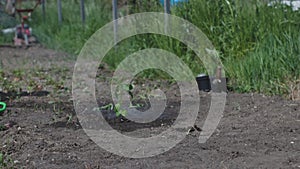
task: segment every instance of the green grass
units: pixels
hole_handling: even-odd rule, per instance
[[[300,78],[300,69],[299,65],[300,57],[300,11],[294,13],[289,7],[279,6],[275,9],[267,6],[259,1],[247,1],[247,5],[239,1],[231,1],[227,4],[226,0],[220,1],[208,1],[196,0],[187,5],[186,9],[192,9],[187,12],[178,8],[179,14],[181,11],[181,16],[187,16],[188,20],[200,28],[209,38],[220,53],[227,75],[230,79],[230,84],[236,91],[245,92],[258,92],[270,94],[287,94],[290,92],[288,84],[293,81]]]
[[[110,19],[109,5],[103,1],[89,1],[86,5],[86,14],[88,18],[84,26],[81,21],[80,8],[78,1],[72,1],[62,0],[62,11],[63,19],[61,24],[58,23],[57,10],[56,1],[47,1],[46,8],[46,17],[44,20],[41,9],[37,10],[33,13],[33,17],[32,26],[34,30],[33,33],[37,35],[39,40],[43,43],[45,43],[48,47],[69,52],[69,53],[78,54],[83,45],[88,38],[97,30],[109,21]]]
[[[253,51],[248,54],[237,64],[233,64],[234,60],[229,61],[230,65],[226,66],[233,70],[231,75],[233,78],[235,83],[240,85],[235,87],[236,89],[244,92],[255,91],[262,92],[270,94],[274,93],[277,94],[285,94],[289,91],[288,84],[296,78],[300,79],[299,78],[300,66],[299,67],[300,60],[299,49],[300,43],[300,39],[294,38],[287,34],[285,34],[285,39],[281,40],[275,35],[269,34],[261,44]],[[234,66],[236,67],[229,67]]]
[[[4,154],[5,153],[0,152],[0,169],[11,169],[15,168],[13,166],[13,161],[9,156]]]
[[[239,92],[259,92],[269,94],[275,94],[286,95],[290,92],[289,84],[299,80],[300,76],[300,58],[300,11],[293,12],[290,7],[283,6],[269,7],[263,1],[255,0],[244,1],[240,0],[221,0],[217,1],[197,0],[191,0],[186,4],[172,8],[172,14],[179,16],[186,19],[201,29],[212,42],[216,49],[220,52],[220,56],[225,67],[227,77],[230,79],[230,87]],[[34,33],[38,36],[39,40],[47,46],[59,50],[63,50],[73,54],[78,54],[83,45],[90,36],[103,25],[111,21],[111,0],[99,1],[86,1],[87,20],[84,27],[81,22],[79,7],[79,1],[71,1],[63,0],[63,23],[59,25],[57,19],[57,12],[56,1],[48,1],[46,6],[47,16],[44,21],[40,9],[34,12],[31,24],[34,29]],[[109,52],[105,58],[105,62],[114,69],[125,57],[134,52],[145,48],[154,47],[167,50],[179,56],[192,70],[195,75],[205,71],[200,60],[198,60],[194,53],[182,43],[174,39],[159,35],[140,35],[129,38],[119,43],[117,50],[113,49]],[[158,11],[163,12],[163,8],[153,0],[129,6],[130,13],[152,11]],[[158,73],[154,71],[144,73],[144,77],[155,77]],[[124,14],[125,8],[119,10]]]

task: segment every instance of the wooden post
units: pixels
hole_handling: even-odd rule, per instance
[[[60,25],[62,22],[62,11],[61,0],[57,0],[58,12],[58,21]]]
[[[80,7],[81,11],[80,9],[81,13],[81,17],[83,25],[85,24],[86,17],[85,14],[85,9],[84,0],[81,0],[80,5]]]
[[[166,30],[164,30],[166,34],[168,32],[169,26],[168,14],[170,14],[170,0],[164,0],[164,5],[165,19],[165,28],[164,29]]]
[[[41,2],[42,10],[43,19],[45,22],[46,17],[45,6],[45,0],[42,0]]]
[[[118,29],[117,25],[118,13],[117,7],[118,9],[117,4],[117,0],[112,0],[113,13],[113,17],[114,27],[113,26],[114,34],[114,42],[117,43],[117,38],[118,40],[117,33]]]
[[[164,9],[165,13],[170,14],[170,0],[164,0]]]

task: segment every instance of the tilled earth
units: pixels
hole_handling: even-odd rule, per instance
[[[2,163],[0,160],[0,168],[47,168],[51,169],[58,168],[87,168],[198,168],[268,168],[272,169],[281,168],[300,168],[300,146],[299,142],[300,102],[287,100],[276,96],[271,97],[258,94],[240,94],[229,92],[223,117],[213,135],[204,143],[200,144],[198,141],[199,135],[210,106],[211,94],[203,92],[199,93],[201,103],[195,125],[201,129],[192,131],[186,130],[187,134],[184,140],[168,151],[153,157],[136,159],[119,156],[111,153],[98,146],[85,133],[77,119],[73,104],[71,90],[72,70],[76,61],[66,54],[39,47],[33,47],[26,49],[0,48],[1,63],[6,79],[18,84],[13,86],[13,90],[8,90],[4,83],[0,91],[0,99],[8,104],[8,109],[0,114],[0,152],[3,156]],[[176,84],[165,82],[149,82],[141,84],[140,89],[157,85],[164,89],[168,100],[165,112],[161,118],[150,124],[142,125],[128,121],[124,118],[111,116],[107,118],[110,125],[123,134],[140,137],[149,137],[166,130],[172,125],[180,107],[180,95]],[[99,88],[97,101],[101,107],[111,102],[109,92]],[[108,81],[104,76],[112,75],[105,67],[100,69],[102,77],[99,81],[104,82]],[[31,72],[40,72],[35,74]]]

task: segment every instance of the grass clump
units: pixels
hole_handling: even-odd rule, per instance
[[[230,84],[236,91],[245,92],[258,92],[270,94],[277,94],[284,95],[290,93],[289,84],[296,79],[300,79],[300,69],[299,65],[300,53],[300,31],[300,11],[292,11],[291,7],[280,5],[276,7],[270,7],[265,3],[253,0],[247,2],[231,0],[216,1],[192,0],[183,8],[176,9],[177,13],[184,17],[197,26],[204,32],[213,43],[217,50],[220,51],[220,55],[226,70],[227,75],[231,79]]]

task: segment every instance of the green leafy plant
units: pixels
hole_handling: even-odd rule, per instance
[[[113,104],[112,103],[101,107],[101,109],[111,110],[115,112],[117,117],[119,117],[121,115],[125,117],[126,116],[128,112],[125,110],[121,109],[121,107],[122,103],[120,102],[121,103]],[[133,94],[132,92],[134,88],[134,85],[132,84],[119,84],[118,86],[117,84],[116,93],[116,98],[119,99],[120,94],[125,91],[126,92],[132,97],[130,98],[133,98]]]
[[[127,115],[127,111],[126,110],[122,110],[121,108],[121,104],[118,103],[114,105],[114,104],[111,103],[111,104],[106,105],[101,107],[101,109],[111,110],[115,112],[117,117],[119,117],[121,115],[125,117]]]

